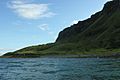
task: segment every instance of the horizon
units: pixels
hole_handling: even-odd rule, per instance
[[[63,1],[65,0],[59,1],[52,1],[46,0],[42,1],[36,0],[7,0],[9,1],[2,0],[0,4],[1,5],[0,10],[2,11],[0,14],[1,19],[0,17],[1,24],[0,29],[1,35],[0,33],[1,40],[0,45],[0,55],[4,54],[4,53],[13,51],[29,46],[43,44],[55,42],[56,39],[60,31],[67,27],[68,27],[73,24],[75,24],[79,21],[80,21],[84,20],[88,18],[93,14],[101,10],[106,2],[112,0],[98,0],[88,1],[86,0],[82,1],[76,0],[76,2],[72,0],[73,1]]]

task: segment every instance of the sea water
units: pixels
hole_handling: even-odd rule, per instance
[[[0,80],[120,80],[120,59],[106,58],[0,58]]]

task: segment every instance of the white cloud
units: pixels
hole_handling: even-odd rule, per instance
[[[43,24],[38,26],[42,31],[46,31],[49,30],[48,25],[49,24]]]
[[[13,50],[15,49],[9,48],[0,48],[0,51],[4,51]]]
[[[79,20],[73,20],[70,24],[64,27],[63,29],[67,27],[69,27],[73,25],[78,23]]]
[[[72,21],[68,24],[66,25],[61,27],[60,31],[64,30],[66,28],[78,23],[80,20],[74,20]]]
[[[55,15],[55,14],[49,11],[48,4],[43,4],[33,3],[27,0],[12,0],[9,4],[9,8],[14,9],[12,10],[20,16],[24,18],[31,19],[37,19],[45,17],[50,17],[54,15]]]
[[[38,28],[43,31],[47,32],[49,35],[53,35],[54,33],[54,32],[50,30],[48,24],[41,24],[43,25],[39,25]]]
[[[70,26],[74,24],[77,24],[79,20],[73,20],[70,24]]]
[[[48,34],[53,35],[54,33],[55,32],[49,31]]]

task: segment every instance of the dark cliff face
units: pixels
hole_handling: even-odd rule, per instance
[[[105,4],[103,10],[91,16],[92,17],[83,21],[80,21],[76,24],[72,25],[72,26],[67,28],[60,32],[58,37],[56,41],[56,43],[64,43],[75,42],[79,43],[78,42],[82,44],[83,42],[85,43],[90,43],[96,45],[100,47],[120,47],[120,0],[112,0],[114,1],[110,1]],[[89,45],[91,44],[87,44]]]
[[[118,9],[120,9],[120,0],[112,0],[114,1],[110,1],[105,4],[103,9],[103,13],[109,14],[113,12]]]

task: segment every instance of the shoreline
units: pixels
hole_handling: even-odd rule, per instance
[[[14,55],[8,56],[0,56],[0,58],[120,58],[120,53],[115,53],[117,54],[107,55],[96,55],[90,54],[92,55],[88,54],[90,55],[83,55],[77,54],[73,55],[69,54],[65,55],[31,55],[31,53],[28,57],[28,55],[16,55],[12,56]]]

